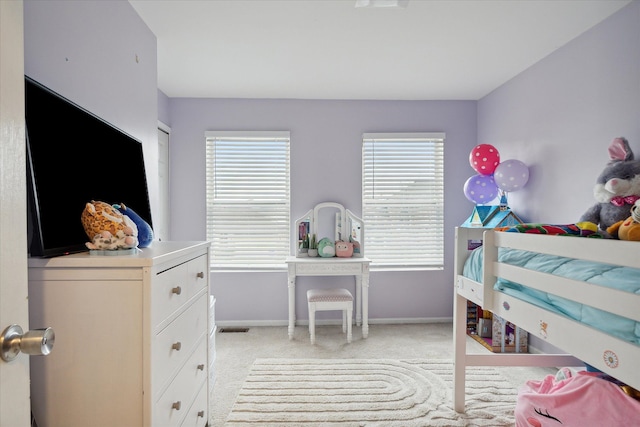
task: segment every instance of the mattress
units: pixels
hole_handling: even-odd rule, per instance
[[[500,262],[602,286],[632,293],[640,294],[640,269],[597,263],[581,260],[506,248],[498,248],[498,258]],[[622,316],[592,307],[549,293],[529,288],[499,277],[493,289],[496,290],[593,327],[624,340],[640,345],[640,323]],[[483,270],[482,262],[483,248],[479,247],[471,252],[463,268],[463,276],[481,283]]]

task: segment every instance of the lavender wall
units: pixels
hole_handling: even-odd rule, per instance
[[[158,165],[157,134],[157,65],[156,38],[127,1],[43,1],[25,0],[24,9],[25,73],[41,83],[142,141],[153,213],[158,211],[157,187]],[[92,165],[87,163],[87,175],[104,172],[92,170]],[[102,165],[106,159],[93,159]]]
[[[158,90],[158,120],[167,126],[171,127],[170,106],[170,99],[163,91]]]
[[[515,158],[529,165],[531,177],[526,189],[510,194],[510,204],[525,221],[574,222],[592,203],[591,189],[598,173],[606,161],[606,148],[611,138],[622,134],[636,142],[639,131],[637,123],[640,73],[638,62],[638,1],[634,3],[543,60],[478,102],[417,102],[171,99],[172,141],[172,171],[185,171],[172,175],[172,237],[183,239],[204,239],[204,131],[212,130],[292,130],[292,218],[298,217],[317,202],[335,199],[360,214],[360,136],[363,132],[420,131],[443,131],[447,132],[445,183],[445,242],[452,242],[453,228],[467,218],[472,206],[462,195],[462,184],[473,172],[467,163],[468,153],[475,144],[486,142],[496,145],[504,159]],[[370,315],[372,319],[414,320],[450,317],[452,312],[452,243],[447,243],[444,272],[372,272],[371,283]],[[213,291],[217,298],[217,318],[221,321],[255,323],[286,320],[286,277],[284,273],[236,273],[212,274]],[[306,317],[304,291],[322,278],[301,278],[296,304],[298,317]],[[348,278],[333,278],[340,285],[349,286]]]
[[[375,319],[414,320],[452,316],[452,274],[453,228],[467,218],[473,206],[462,194],[463,183],[473,172],[466,161],[471,148],[478,143],[491,143],[500,150],[503,160],[514,157],[528,164],[532,176],[524,190],[510,195],[510,206],[527,221],[572,222],[594,202],[590,190],[606,160],[606,148],[613,136],[627,136],[636,152],[640,156],[640,15],[640,3],[636,1],[479,101],[361,101],[170,99],[157,90],[156,65],[156,39],[127,1],[43,1],[26,0],[24,4],[25,28],[25,72],[31,76],[143,141],[153,209],[157,207],[157,119],[172,127],[171,146],[172,237],[177,240],[204,240],[204,132],[210,130],[290,130],[292,139],[292,220],[299,216],[316,203],[330,200],[340,202],[360,214],[360,139],[363,132],[443,131],[447,136],[445,152],[445,270],[394,273],[373,271],[371,278],[370,318]],[[280,272],[266,273],[213,273],[213,291],[217,298],[216,315],[219,321],[251,324],[287,322],[286,273]],[[304,291],[319,279],[301,277],[297,303],[298,317],[306,317]],[[339,285],[352,286],[349,278],[333,278]]]
[[[597,177],[609,159],[607,148],[614,137],[627,136],[637,158],[640,153],[640,1],[635,1],[601,23],[547,57],[478,102],[478,143],[490,143],[498,148],[503,160],[510,158],[519,159],[529,166],[530,180],[523,190],[511,194],[509,198],[510,205],[525,221],[566,223],[577,221],[582,213],[595,203],[592,192]]]
[[[608,160],[607,148],[613,137],[624,136],[628,138],[637,158],[640,154],[640,1],[635,1],[603,22],[539,62],[478,102],[478,143],[490,143],[500,150],[503,159],[517,158],[529,166],[530,180],[523,190],[511,194],[509,200],[511,207],[527,222],[569,223],[577,221],[582,213],[595,203],[592,192],[596,178]],[[556,350],[543,341],[530,334],[530,345],[544,351]]]
[[[186,99],[171,99],[171,200],[171,237],[178,240],[205,239],[205,132],[211,130],[289,130],[291,134],[291,184],[292,220],[296,219],[319,202],[335,201],[343,204],[357,214],[361,214],[361,137],[363,132],[396,132],[441,131],[446,133],[445,154],[445,267],[444,271],[384,272],[371,272],[369,313],[371,319],[407,319],[450,318],[452,313],[452,263],[454,227],[464,221],[471,211],[472,205],[464,196],[461,190],[468,173],[468,153],[476,142],[476,101],[350,101],[294,100]],[[244,322],[248,324],[287,323],[287,278],[284,272],[212,273],[213,292],[217,299],[216,317],[219,322]],[[327,278],[299,277],[296,307],[299,319],[307,317],[305,290],[320,280],[342,286],[353,287],[353,278],[343,277]]]

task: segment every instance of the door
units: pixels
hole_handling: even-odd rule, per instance
[[[169,177],[169,138],[170,130],[166,125],[161,125],[158,129],[158,149],[159,159],[158,170],[159,184],[160,206],[160,214],[157,223],[154,223],[154,233],[159,240],[164,241],[170,240],[169,232],[170,210]]]
[[[23,1],[0,1],[0,213],[0,333],[12,324],[17,324],[25,331],[29,329],[28,318],[26,196],[24,98],[24,51],[23,28]],[[0,427],[28,427],[30,423],[29,356],[20,354],[10,362],[0,359]]]

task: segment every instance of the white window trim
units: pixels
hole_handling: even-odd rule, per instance
[[[228,259],[221,262],[217,262],[216,252],[213,240],[212,244],[211,269],[217,271],[277,271],[286,269],[285,259],[290,253],[290,182],[290,131],[205,131],[205,139],[207,146],[207,174],[211,173],[209,161],[209,140],[214,138],[219,139],[229,138],[230,139],[243,139],[247,140],[256,139],[286,140],[288,145],[287,149],[286,180],[286,212],[281,209],[281,224],[275,226],[281,229],[282,236],[274,238],[283,246],[276,251],[283,254],[276,255],[271,262],[267,262],[262,258],[254,263],[252,262],[228,262]],[[207,193],[206,208],[207,228],[208,240],[210,237],[209,222],[213,221],[212,216],[215,215],[210,212],[210,194],[209,181],[207,178]],[[256,233],[256,242],[260,242],[259,233]]]
[[[430,132],[408,133],[396,132],[398,133],[363,133],[362,138],[362,217],[367,226],[367,257],[372,259],[371,268],[377,270],[442,270],[444,266],[444,147],[446,136],[444,132]],[[419,228],[414,241],[413,236],[410,242],[403,242],[402,234],[406,234],[412,231],[409,227],[402,229],[403,225],[407,223],[406,219],[388,218],[379,219],[379,215],[375,214],[376,202],[370,195],[371,186],[376,184],[370,181],[378,178],[370,176],[370,158],[367,152],[367,142],[392,142],[393,140],[406,141],[437,140],[440,145],[441,156],[437,162],[441,164],[437,170],[441,190],[435,205],[422,207],[407,200],[407,206],[415,206],[419,208],[418,212],[429,213],[426,217],[416,219],[416,222],[429,224]],[[429,255],[423,256],[417,251],[411,253],[412,242],[418,245],[425,245],[430,246]],[[398,238],[388,236],[388,230],[395,227],[400,227]],[[385,259],[379,247],[383,247],[393,252],[389,258]],[[382,209],[378,212],[386,212],[388,208],[383,197],[379,205]],[[378,262],[375,258],[378,253]],[[397,206],[402,206],[402,201]],[[381,180],[382,185],[386,184]]]

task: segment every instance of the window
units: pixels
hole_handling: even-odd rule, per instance
[[[401,133],[397,134],[363,134],[363,183],[362,187],[363,219],[366,225],[366,256],[371,259],[373,267],[394,269],[423,268],[443,268],[444,256],[443,242],[444,238],[444,133],[424,133],[414,134]]]
[[[206,155],[207,171],[206,202],[207,238],[211,243],[211,267],[223,269],[282,268],[286,257],[290,255],[290,153],[290,132],[206,132]]]

